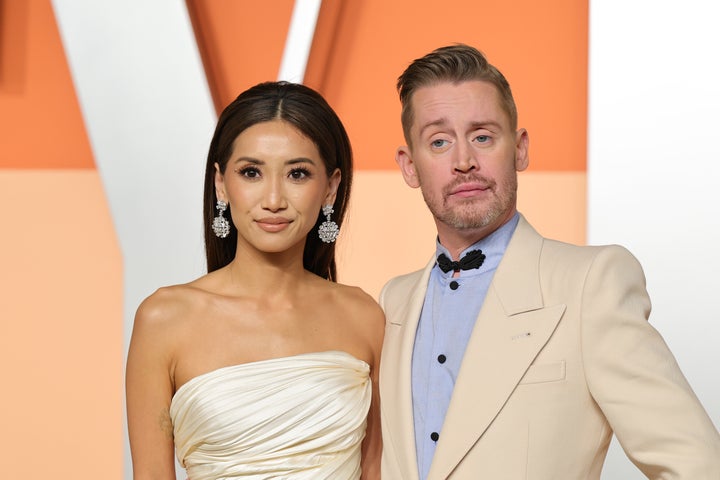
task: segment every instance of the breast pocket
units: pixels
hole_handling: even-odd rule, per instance
[[[563,381],[566,377],[566,364],[564,360],[556,362],[542,363],[532,364],[521,379],[519,384],[531,384]]]

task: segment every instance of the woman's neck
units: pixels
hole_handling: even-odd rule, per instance
[[[254,250],[238,249],[235,257],[227,267],[228,288],[233,289],[239,288],[246,293],[256,292],[258,294],[273,295],[288,291],[295,291],[308,274],[303,265],[303,249],[274,253],[261,252]]]

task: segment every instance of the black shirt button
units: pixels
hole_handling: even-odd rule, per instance
[[[440,354],[437,358],[437,360],[440,364],[444,364],[446,360],[446,356],[444,354]]]
[[[432,432],[430,435],[431,440],[435,442],[437,442],[439,438],[439,434],[436,432]]]
[[[452,290],[454,290],[458,289],[459,285],[458,282],[454,281],[451,281],[449,285]]]

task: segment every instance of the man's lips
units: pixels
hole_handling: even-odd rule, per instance
[[[488,190],[490,190],[490,186],[484,183],[466,183],[453,187],[449,191],[449,195],[464,197],[474,196],[475,195],[480,194]]]

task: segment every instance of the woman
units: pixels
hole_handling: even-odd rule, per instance
[[[230,478],[343,479],[378,478],[381,447],[377,376],[384,326],[383,314],[375,302],[360,289],[336,284],[334,240],[346,209],[351,183],[351,146],[341,121],[321,96],[305,86],[283,82],[267,82],[246,90],[222,112],[210,146],[205,176],[204,213],[208,274],[187,284],[161,288],[145,300],[137,311],[127,364],[127,406],[134,479],[175,479],[174,452],[191,480]]]

